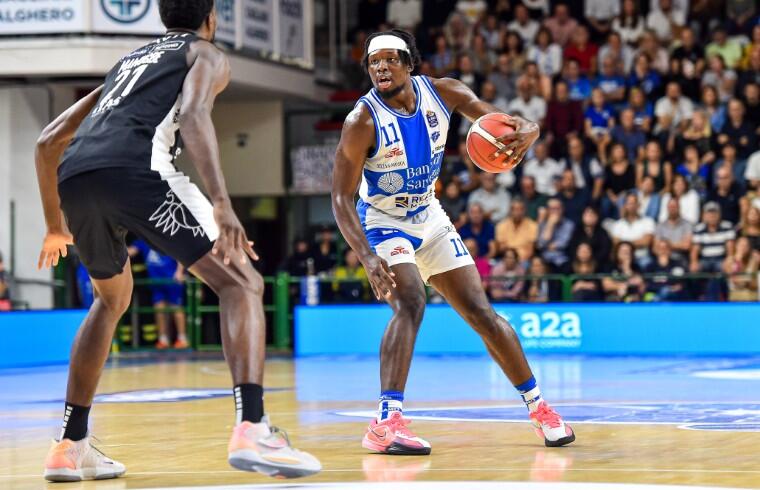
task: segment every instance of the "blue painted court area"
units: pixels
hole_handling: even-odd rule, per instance
[[[546,398],[552,403],[563,407],[561,411],[568,421],[577,423],[628,424],[670,424],[689,429],[743,431],[760,431],[760,357],[728,358],[601,357],[540,355],[529,358]],[[525,422],[525,411],[513,387],[492,361],[485,357],[421,357],[414,359],[406,392],[405,413],[412,418],[459,420],[490,422]],[[307,423],[348,422],[371,416],[379,390],[379,362],[374,357],[317,357],[275,362],[293,362],[295,386],[272,386],[273,390],[293,390],[298,402],[308,402],[309,409],[299,411],[300,420]],[[56,426],[59,422],[57,412],[65,391],[66,366],[0,370],[0,426],[0,430],[36,426]],[[189,402],[229,396],[229,388],[222,385],[202,388],[179,385],[160,389],[151,389],[151,380],[146,379],[144,390],[100,394],[95,403]],[[23,417],[25,410],[53,408],[54,417]]]

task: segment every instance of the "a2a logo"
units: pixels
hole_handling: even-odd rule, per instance
[[[504,313],[500,314],[507,319],[522,339],[524,347],[555,348],[570,348],[580,346],[582,335],[581,320],[578,314],[573,312],[566,312],[560,313],[553,311],[547,311],[542,313],[530,312],[523,313],[518,320]]]

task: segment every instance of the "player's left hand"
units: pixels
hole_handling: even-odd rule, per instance
[[[232,258],[237,256],[240,263],[244,264],[249,258],[255,261],[260,259],[253,248],[253,242],[248,240],[244,229],[229,203],[214,206],[214,217],[219,229],[219,235],[213,246],[212,251],[213,255],[221,255],[224,265],[229,265]]]
[[[38,262],[38,269],[47,268],[58,265],[59,257],[67,257],[67,246],[73,244],[73,237],[70,233],[62,231],[48,231],[44,239]]]
[[[514,126],[515,131],[501,136],[496,140],[501,143],[508,143],[502,148],[495,153],[501,154],[505,154],[509,156],[513,166],[517,165],[524,157],[528,150],[539,137],[540,132],[537,124],[526,120],[520,117],[510,116],[507,124]]]

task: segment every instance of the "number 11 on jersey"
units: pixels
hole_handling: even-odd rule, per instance
[[[462,242],[461,238],[452,238],[450,240],[455,250],[455,257],[460,257],[469,255],[466,247]]]

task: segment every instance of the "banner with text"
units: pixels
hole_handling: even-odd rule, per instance
[[[85,0],[0,0],[0,35],[83,32],[87,30],[85,10]]]
[[[262,52],[272,52],[274,48],[273,31],[272,0],[242,0],[243,4],[242,29],[243,29],[243,48],[249,49]]]
[[[104,33],[121,33],[157,35],[162,34],[166,30],[161,21],[158,9],[158,0],[92,0],[92,31]]]

